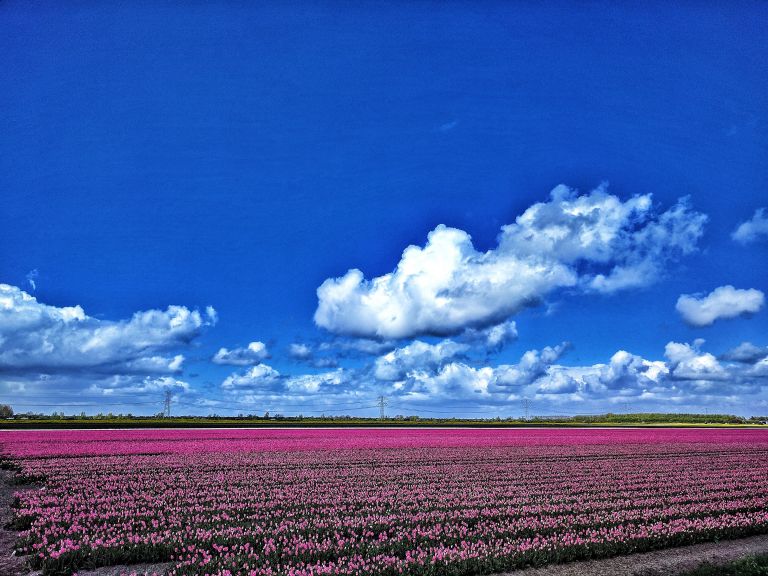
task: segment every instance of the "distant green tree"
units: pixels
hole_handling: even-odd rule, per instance
[[[9,418],[13,417],[14,413],[10,405],[3,404],[1,405],[0,406],[0,418]]]

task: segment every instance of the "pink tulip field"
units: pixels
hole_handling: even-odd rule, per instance
[[[4,465],[18,470],[17,477],[38,487],[17,492],[14,520],[19,531],[18,553],[29,555],[32,566],[47,575],[70,574],[96,566],[144,563],[169,563],[167,575],[462,575],[500,572],[518,567],[606,556],[768,532],[768,431],[721,429],[240,429],[230,430],[31,431],[0,432],[0,450]]]

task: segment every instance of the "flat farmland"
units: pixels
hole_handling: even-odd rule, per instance
[[[526,566],[598,558],[768,532],[768,431],[725,429],[297,429],[239,430],[30,431],[0,433],[4,466],[16,469],[17,480],[37,487],[18,491],[14,507],[14,526],[19,529],[17,551],[45,575],[71,574],[100,566],[164,563],[163,573],[170,575],[462,575],[500,572]]]

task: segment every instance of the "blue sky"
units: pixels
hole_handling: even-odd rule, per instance
[[[527,397],[538,414],[639,410],[710,410],[745,414],[768,413],[766,281],[768,181],[768,83],[765,3],[629,7],[604,3],[317,2],[223,5],[3,2],[0,9],[0,190],[0,398],[19,410],[155,413],[166,389],[173,389],[177,412],[377,413],[374,399],[386,394],[393,414],[518,416]]]

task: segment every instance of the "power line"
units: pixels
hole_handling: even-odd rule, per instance
[[[194,401],[176,401],[169,389],[160,401],[91,402],[42,402],[44,403],[5,401],[15,407],[27,407],[78,408],[131,407],[157,406],[162,401],[163,412],[166,416],[170,415],[172,405],[199,410],[222,411],[235,411],[240,410],[252,412],[258,407],[269,408],[277,408],[311,414],[345,411],[358,411],[379,408],[379,418],[386,418],[386,408],[394,409],[414,413],[441,414],[481,414],[486,415],[502,413],[508,406],[488,406],[487,408],[467,409],[465,405],[453,407],[449,405],[438,409],[410,406],[402,402],[391,403],[390,399],[384,395],[378,396],[374,404],[363,401],[336,404],[329,398],[318,398],[316,402],[286,403],[274,398],[262,399],[252,403],[218,401],[220,405],[211,405],[199,404]],[[551,411],[551,415],[575,416],[599,415],[603,412],[579,412]],[[521,401],[526,420],[530,418],[530,412],[533,406],[531,399],[523,398]]]
[[[137,402],[101,403],[103,402],[95,403],[68,403],[64,402],[60,403],[29,403],[7,402],[8,404],[12,404],[13,406],[32,407],[91,407],[114,406],[134,406],[157,405],[156,400],[151,402]]]
[[[318,401],[312,402],[294,403],[284,402],[279,399],[271,398],[259,398],[258,401],[250,402],[234,402],[214,400],[223,404],[221,405],[244,408],[254,408],[258,405],[264,406],[269,405],[278,405],[282,407],[315,407],[319,405],[324,398],[319,398]],[[366,401],[348,402],[342,406],[360,406],[364,404],[369,404],[370,400]],[[210,406],[213,407],[220,407],[218,406]]]
[[[466,410],[462,408],[458,408],[449,410],[441,410],[427,409],[419,407],[412,407],[399,404],[390,405],[390,407],[416,412],[421,412],[441,414],[454,414],[458,411],[467,414],[488,414],[492,410]]]
[[[15,406],[70,407],[89,407],[112,406],[134,406],[157,405],[158,401],[130,402],[62,402],[54,403],[46,402],[42,403],[32,402],[18,402],[10,400],[0,402]],[[265,401],[260,401],[259,404],[277,404],[283,407],[314,407],[318,405],[318,402],[297,404],[289,403],[283,403],[278,400],[269,400]],[[254,408],[257,403],[233,403],[229,402],[225,404],[233,409],[244,408]],[[362,402],[358,402],[333,407],[337,408],[354,407],[377,407]],[[223,406],[208,406],[196,404],[189,402],[177,402],[174,404],[194,407],[205,408],[209,407],[218,408],[223,408]]]
[[[366,410],[378,407],[378,405],[366,405],[353,407],[345,406],[326,407],[326,408],[311,410],[302,410],[301,413],[315,414],[319,414],[332,412],[335,410],[346,410],[351,411]],[[203,406],[180,402],[176,402],[175,405],[201,409],[208,409],[214,411],[227,411],[242,410],[241,408],[229,406]]]

